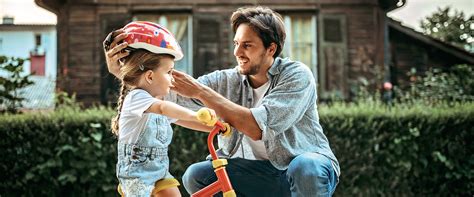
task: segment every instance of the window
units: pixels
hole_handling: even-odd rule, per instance
[[[149,21],[157,23],[167,28],[175,37],[178,41],[183,51],[184,55],[183,59],[179,61],[175,62],[175,69],[186,72],[188,74],[193,75],[193,65],[192,37],[192,19],[191,15],[187,14],[168,14],[164,15],[144,14],[138,14],[133,17],[133,21]]]
[[[341,20],[337,18],[325,18],[323,19],[324,41],[327,42],[339,43],[343,41],[342,35],[341,24]]]
[[[41,34],[35,34],[35,46],[37,47],[41,46]]]
[[[307,65],[312,71],[315,76],[317,75],[317,44],[316,42],[317,38],[316,33],[317,31],[316,16],[311,14],[303,15],[292,14],[283,16],[285,24],[287,37],[286,38],[285,45],[283,51],[283,57],[289,57],[293,60],[300,61]]]

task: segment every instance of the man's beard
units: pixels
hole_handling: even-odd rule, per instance
[[[250,70],[246,70],[242,69],[242,68],[241,66],[239,70],[240,74],[245,75],[254,75],[258,73],[260,69],[261,66],[259,65],[261,64],[255,65],[256,64],[250,66]]]
[[[240,74],[245,75],[254,75],[258,74],[263,63],[264,55],[265,54],[261,54],[260,57],[260,62],[255,64],[252,64],[249,66],[249,70],[244,70],[240,64],[239,68],[240,66],[239,70]]]

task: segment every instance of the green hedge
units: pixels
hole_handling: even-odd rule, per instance
[[[368,104],[352,105],[340,104],[321,109],[321,121],[333,149],[340,162],[341,168],[341,179],[336,192],[336,196],[348,196],[356,194],[360,196],[378,196],[382,195],[393,196],[472,196],[474,189],[474,160],[472,139],[474,139],[474,103],[449,105],[434,107],[418,106],[402,106],[387,108],[377,104]]]
[[[442,107],[407,106],[388,109],[378,104],[350,105],[339,104],[320,107],[321,121],[336,155],[340,161],[342,173],[340,181],[335,196],[376,196],[380,195],[397,196],[439,195],[444,196],[472,195],[474,188],[474,161],[472,140],[474,120],[474,103]],[[117,182],[115,175],[116,151],[116,138],[109,132],[109,119],[114,113],[111,109],[99,108],[86,110],[70,109],[40,114],[6,115],[0,116],[0,147],[2,152],[0,159],[0,173],[3,179],[0,185],[0,196],[116,196],[115,189]],[[178,178],[182,175],[186,167],[192,163],[201,160],[208,154],[205,142],[206,134],[198,132],[193,132],[177,127],[170,150],[171,164],[171,173]]]

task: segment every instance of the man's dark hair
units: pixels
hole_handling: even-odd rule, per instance
[[[272,44],[270,43],[275,43],[277,46],[276,52],[273,56],[274,58],[278,56],[281,52],[283,48],[285,40],[286,35],[282,18],[280,15],[269,8],[265,7],[257,6],[259,7],[252,7],[240,8],[232,14],[231,19],[232,27],[235,34],[238,26],[244,23],[248,24],[259,36],[263,42],[265,48],[267,48]]]

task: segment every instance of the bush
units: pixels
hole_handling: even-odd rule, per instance
[[[0,116],[0,133],[2,152],[0,160],[0,174],[5,178],[0,185],[0,196],[117,196],[116,189],[118,182],[115,174],[116,154],[116,138],[110,131],[110,119],[116,111],[104,108],[81,110],[78,106],[72,107],[60,108],[56,111],[39,113],[23,114],[7,114]],[[180,128],[176,128],[173,144],[170,148],[171,164],[171,172],[179,179],[184,172],[185,167],[196,161],[201,160],[207,155],[207,149],[205,145],[206,133],[184,131]]]
[[[474,71],[473,66],[464,64],[465,65],[457,65],[445,71],[437,68],[432,68],[425,72],[423,76],[417,76],[416,70],[412,70],[409,74],[412,81],[407,89],[403,91],[398,90],[399,102],[406,103],[416,101],[431,105],[435,105],[439,103],[445,103],[470,102],[474,101]]]
[[[108,132],[108,122],[105,117],[110,116],[110,111],[101,109],[84,110],[72,109],[61,109],[53,113],[36,113],[16,115],[6,115],[0,117],[0,134],[2,139],[6,139],[1,142],[1,147],[5,147],[1,159],[1,173],[11,181],[2,181],[0,188],[0,193],[15,196],[20,194],[28,196],[62,196],[66,195],[89,196],[102,195],[114,189],[116,182],[113,173],[116,150],[114,137]]]
[[[320,106],[321,123],[340,162],[341,172],[340,182],[336,191],[335,196],[381,196],[429,196],[433,195],[446,196],[470,196],[474,190],[474,166],[473,143],[474,107],[474,103],[469,103],[431,107],[420,105],[398,105],[390,108],[375,102],[366,104],[347,104],[335,103],[331,106]],[[117,180],[115,175],[116,153],[116,139],[110,131],[110,118],[115,114],[114,110],[102,108],[84,110],[74,107],[47,113],[7,115],[0,116],[0,146],[2,150],[0,161],[0,173],[4,179],[0,184],[0,195],[5,196],[117,196],[116,190]],[[208,153],[206,143],[206,134],[176,127],[170,150],[171,173],[178,179],[182,176],[186,167],[195,162],[203,160]],[[181,186],[184,197],[185,192]]]
[[[341,166],[341,180],[335,194],[339,196],[384,196],[464,196],[471,195],[474,190],[474,160],[472,139],[474,138],[474,103],[454,104],[455,105],[440,104],[434,108],[422,105],[404,105],[400,104],[390,108],[378,103],[368,104],[336,104],[330,107],[322,107],[320,111],[322,124]]]

